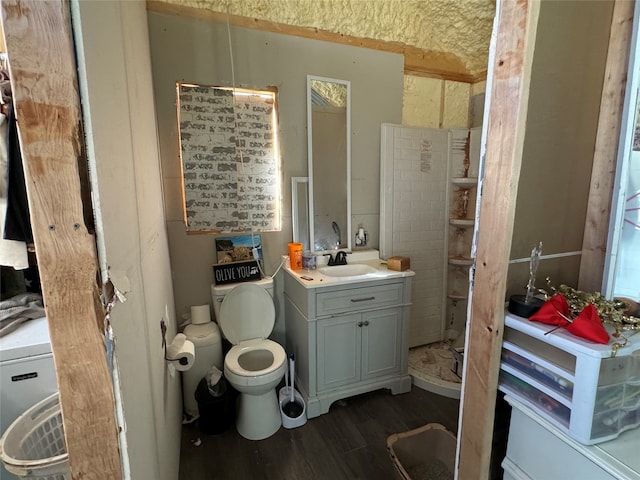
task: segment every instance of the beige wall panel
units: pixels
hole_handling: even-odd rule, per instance
[[[250,88],[276,86],[278,90],[280,142],[283,174],[282,232],[261,233],[267,274],[273,274],[292,237],[291,226],[291,176],[307,176],[306,83],[307,74],[351,81],[352,109],[352,213],[355,218],[376,218],[379,214],[379,167],[380,125],[385,122],[400,123],[402,113],[403,57],[399,55],[231,26],[234,67],[232,76],[226,25],[187,18],[154,13],[148,13],[157,114],[166,205],[177,315],[186,313],[191,305],[210,302],[209,287],[213,279],[212,272],[214,235],[185,235],[180,205],[174,204],[182,199],[178,193],[181,186],[176,112],[175,81],[183,81],[209,85],[231,86],[235,80],[235,85]],[[354,222],[352,232],[344,232],[352,237],[358,224]],[[373,246],[378,244],[377,238],[372,240]]]
[[[577,274],[580,263],[580,255],[575,256],[546,259],[541,260],[538,267],[535,284],[536,287],[548,290],[546,278],[549,278],[552,286],[557,287],[563,284],[575,286],[577,281]],[[515,294],[522,295],[526,294],[526,289],[529,278],[529,262],[522,262],[509,265],[507,280],[507,284],[506,299]]]
[[[404,78],[404,86],[402,120],[402,124],[408,126],[415,126],[433,128],[438,128],[440,125],[440,117],[442,101],[442,80],[407,75]]]
[[[143,2],[77,2],[76,29],[83,42],[77,42],[82,74],[86,73],[87,85],[83,106],[90,121],[85,127],[90,138],[90,165],[96,176],[93,191],[103,253],[101,261],[108,269],[106,275],[125,296],[128,301],[116,304],[110,316],[116,340],[116,351],[125,420],[128,454],[132,478],[175,479],[178,473],[181,420],[181,399],[180,376],[170,373],[164,358],[160,326],[160,319],[167,321],[169,341],[176,331],[168,245],[162,201],[162,179],[160,174],[158,144],[152,83],[146,11]]]
[[[511,258],[529,257],[532,248],[543,241],[543,254],[561,253],[581,250],[601,92],[613,2],[542,2],[531,83],[530,102],[516,209]],[[570,265],[572,272],[562,272],[576,284],[579,262]],[[516,290],[521,286],[508,284],[508,291]]]

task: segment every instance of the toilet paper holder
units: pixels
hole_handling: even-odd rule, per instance
[[[167,354],[167,344],[166,335],[167,329],[165,321],[161,319],[160,325],[161,329],[162,341],[162,345],[164,356],[165,361],[170,362],[178,362],[182,366],[188,366],[189,362],[188,358],[183,357],[176,359],[169,358]]]
[[[167,329],[166,324],[164,320],[161,320],[160,323],[161,332],[162,340],[162,346],[164,353],[164,359],[168,361],[166,352],[167,348],[166,333]]]

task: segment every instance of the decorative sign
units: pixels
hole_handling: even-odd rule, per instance
[[[261,276],[257,261],[253,261],[226,263],[227,264],[217,264],[213,266],[215,284],[219,285],[231,283],[261,280]]]
[[[187,231],[238,232],[280,230],[280,163],[277,145],[276,99],[275,92],[214,87],[177,83],[180,148],[183,183],[184,212]]]
[[[262,252],[261,239],[260,235],[244,235],[232,237],[220,237],[215,239],[216,253],[217,264],[213,266],[214,278],[216,285],[239,282],[260,280],[261,276],[258,261],[262,261]],[[253,252],[254,248],[257,251],[258,259],[254,259]]]

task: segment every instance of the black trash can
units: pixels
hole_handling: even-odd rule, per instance
[[[235,393],[233,389],[224,378],[221,378],[214,388],[215,394],[210,393],[206,378],[202,378],[195,391],[195,396],[198,406],[199,414],[199,418],[198,422],[201,432],[208,435],[220,434],[226,431],[233,423],[235,419]]]

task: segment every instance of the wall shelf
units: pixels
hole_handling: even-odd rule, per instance
[[[454,292],[447,295],[447,296],[449,299],[458,301],[463,300],[467,300],[468,298],[468,296],[466,295],[458,294]]]
[[[471,266],[473,262],[474,261],[470,258],[466,258],[452,257],[448,260],[449,265],[462,266]]]
[[[446,290],[447,294],[446,315],[447,322],[445,330],[455,332],[463,332],[465,328],[469,285],[469,268],[474,264],[471,255],[471,248],[475,223],[476,204],[479,176],[480,144],[481,128],[472,129],[450,129],[449,144],[448,201],[448,244],[447,277]]]
[[[474,219],[467,219],[449,218],[449,223],[454,226],[461,227],[472,227],[476,224],[475,223]]]
[[[454,177],[451,179],[451,183],[455,185],[477,185],[478,181],[478,177]]]

